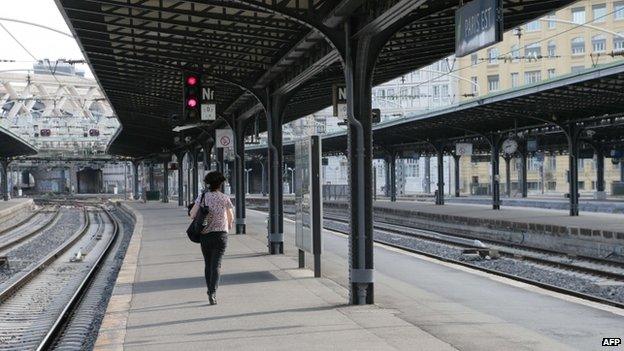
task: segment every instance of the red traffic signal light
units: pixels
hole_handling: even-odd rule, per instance
[[[202,87],[200,75],[188,72],[183,72],[183,121],[196,121],[200,116],[200,103],[199,96],[201,96],[201,87]]]
[[[196,98],[194,97],[189,97],[187,100],[187,104],[186,102],[187,107],[192,108],[193,108],[197,107],[198,103]]]
[[[192,75],[188,75],[186,78],[186,84],[189,86],[196,86],[199,81],[199,80],[196,76]]]

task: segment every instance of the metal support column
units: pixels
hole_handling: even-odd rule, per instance
[[[394,152],[392,152],[389,157],[390,180],[390,201],[392,202],[396,202],[397,198],[397,194],[396,173],[396,164],[397,154]]]
[[[566,134],[568,141],[569,165],[569,192],[570,212],[570,216],[579,216],[579,211],[578,205],[579,203],[578,180],[578,167],[579,145],[579,136],[583,128],[572,123],[566,128]]]
[[[500,173],[499,164],[500,142],[500,137],[493,137],[490,139],[491,153],[491,169],[492,178],[491,182],[492,202],[492,207],[495,211],[500,209]]]
[[[435,202],[436,205],[444,205],[444,181],[443,158],[443,151],[442,147],[438,147],[436,151],[437,153],[437,190]]]
[[[190,151],[192,158],[191,182],[190,186],[192,187],[191,193],[193,201],[197,198],[199,194],[198,163],[199,151],[194,147]]]
[[[347,100],[348,144],[348,151],[350,166],[349,176],[350,194],[350,233],[349,237],[350,299],[351,304],[374,304],[373,261],[373,175],[372,162],[373,158],[372,125],[372,79],[375,62],[383,47],[392,34],[390,30],[382,36],[377,33],[359,33],[357,38],[352,37],[352,19],[347,19],[344,25],[344,70]]]
[[[425,166],[424,173],[424,192],[428,194],[432,193],[431,192],[431,179],[430,172],[431,174],[430,163],[430,157],[425,155],[424,160],[425,164],[423,165]]]
[[[169,201],[169,181],[168,183],[169,173],[168,166],[170,159],[169,157],[163,159],[163,183],[162,198],[162,202],[164,203],[168,203]]]
[[[184,204],[184,164],[183,160],[184,156],[184,152],[179,152],[181,153],[176,154],[176,156],[178,164],[177,174],[178,180],[178,206],[183,206]]]
[[[384,158],[385,166],[385,177],[384,196],[389,197],[387,198],[391,197],[391,192],[392,194],[391,187],[391,163],[390,158],[391,157],[387,156]]]
[[[7,201],[9,200],[8,177],[8,166],[10,162],[8,158],[3,158],[1,159],[0,160],[0,188],[1,186],[0,192],[2,196],[3,201]]]
[[[601,200],[606,199],[605,184],[605,175],[604,170],[605,166],[604,161],[605,161],[604,150],[600,147],[596,147],[596,173],[597,171],[596,178],[596,194],[595,198]]]
[[[454,163],[455,169],[454,167],[455,191],[455,197],[460,197],[460,161],[461,155],[453,155]]]
[[[133,171],[133,196],[134,200],[138,200],[139,198],[139,165],[140,161],[138,160],[134,160],[132,161]],[[71,185],[70,188],[71,190]]]
[[[506,197],[509,198],[511,197],[511,172],[510,168],[511,156],[507,155],[504,157],[505,163],[505,168],[506,176],[505,181],[506,179]]]
[[[155,188],[154,167],[154,162],[152,161],[150,162],[149,171],[149,190],[154,192]]]
[[[245,198],[246,194],[245,177],[245,132],[249,119],[238,119],[234,121],[233,135],[234,133],[235,168],[234,166],[235,173],[233,185],[235,186],[235,200],[236,204],[235,208],[236,216],[235,222],[236,226],[236,234],[246,234],[246,225],[245,220],[246,216],[245,211]]]
[[[522,198],[527,198],[528,196],[528,174],[527,176],[528,168],[527,162],[528,156],[528,152],[525,151],[520,153],[521,159],[521,176],[520,183],[522,194]]]
[[[267,194],[266,187],[267,179],[266,160],[262,158],[259,161],[261,168],[261,192],[262,196],[266,196]]]
[[[222,148],[216,148],[216,165],[217,169],[216,170],[221,173],[224,174],[225,170],[224,159],[224,149]]]
[[[202,143],[203,157],[204,170],[209,171],[210,171],[212,167],[211,162],[212,164],[212,152],[214,145],[214,140],[211,136]]]
[[[266,95],[267,109],[266,113],[267,117],[268,135],[268,162],[269,196],[269,217],[268,238],[269,254],[283,254],[283,174],[282,170],[283,164],[283,150],[282,133],[283,113],[289,97],[280,95],[274,96],[267,88]]]

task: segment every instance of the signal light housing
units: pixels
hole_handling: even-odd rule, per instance
[[[201,80],[199,75],[188,72],[184,72],[183,77],[183,120],[188,122],[191,121],[196,121],[200,119],[200,102],[198,97],[201,96]]]

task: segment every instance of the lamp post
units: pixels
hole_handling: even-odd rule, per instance
[[[287,171],[291,172],[291,177],[290,190],[290,194],[293,194],[294,192],[294,169],[289,167],[287,167]]]
[[[246,175],[246,194],[247,194],[251,193],[249,191],[250,185],[249,180],[250,182],[250,177],[249,175],[252,170],[253,169],[249,168],[244,170]]]

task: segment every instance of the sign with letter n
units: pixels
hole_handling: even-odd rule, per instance
[[[503,29],[502,4],[502,0],[475,0],[458,9],[455,18],[456,44],[455,56],[460,57],[465,56],[483,48],[502,41]]]

